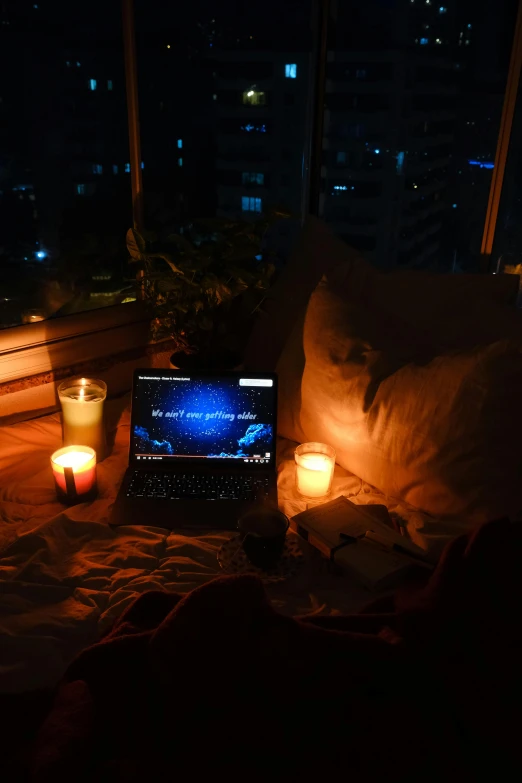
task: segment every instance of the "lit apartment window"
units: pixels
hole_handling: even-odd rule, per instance
[[[429,39],[424,37],[423,37],[421,38],[420,39],[420,45],[426,45],[429,43]]]
[[[293,63],[294,64],[286,64],[285,67],[285,77],[294,79],[297,78],[297,64]]]
[[[117,164],[113,164],[112,168],[114,176],[118,174],[118,166]]]
[[[130,173],[131,170],[130,163],[125,163],[124,169],[125,173]]]
[[[100,164],[93,164],[93,165],[92,169],[94,174],[101,175],[103,172],[103,166]]]
[[[336,162],[339,164],[345,164],[346,162],[346,152],[344,151],[338,151],[336,155]]]
[[[177,147],[178,149],[182,149],[183,147],[183,141],[181,138],[177,140]]]
[[[113,89],[113,82],[112,80],[108,80],[107,83],[107,89],[110,91],[114,90]]]
[[[250,89],[243,92],[242,96],[242,100],[243,104],[248,105],[266,105],[266,96],[265,92],[259,91],[254,89]]]
[[[397,153],[397,158],[396,171],[398,174],[402,174],[403,172],[405,157],[405,151],[401,151]]]
[[[262,199],[256,197],[242,196],[242,211],[247,212],[262,212]]]
[[[179,157],[177,162],[179,167],[182,167],[183,165],[183,158],[181,157]]]
[[[77,184],[76,189],[77,194],[80,195],[85,195],[86,188],[85,184]]]
[[[97,89],[97,80],[95,79],[90,79],[89,82],[89,88],[92,92],[93,91]]]
[[[242,172],[242,180],[243,184],[251,184],[264,185],[264,173],[248,172]]]

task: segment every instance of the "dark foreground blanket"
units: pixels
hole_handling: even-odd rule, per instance
[[[144,594],[128,609],[105,640],[83,652],[70,667],[38,736],[32,762],[32,780],[60,782],[227,780],[269,781],[278,780],[414,781],[467,780],[509,780],[520,778],[521,686],[522,528],[499,520],[451,543],[428,584],[412,597],[390,601],[388,613],[341,617],[286,618],[272,610],[260,582],[252,577],[220,577],[184,597],[163,593]]]

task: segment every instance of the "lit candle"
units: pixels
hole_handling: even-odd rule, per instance
[[[69,503],[76,503],[91,499],[96,494],[96,453],[91,447],[74,445],[57,450],[51,457],[51,464],[57,493],[60,499]]]
[[[58,392],[62,408],[63,434],[63,442],[66,446],[79,443],[86,445],[95,450],[98,462],[104,458],[106,450],[106,442],[103,415],[104,401],[106,397],[107,387],[103,381],[84,378],[78,379],[68,379],[59,385]]]
[[[335,464],[335,450],[325,444],[317,443],[305,443],[298,447],[295,452],[297,489],[302,496],[310,498],[317,498],[326,496],[330,491]]]

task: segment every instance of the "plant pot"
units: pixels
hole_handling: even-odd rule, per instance
[[[177,369],[189,372],[199,370],[229,370],[234,369],[241,364],[241,357],[230,351],[222,350],[209,355],[201,354],[187,354],[183,352],[179,352],[173,353],[170,357],[170,368]]]

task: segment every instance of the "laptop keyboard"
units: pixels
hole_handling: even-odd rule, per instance
[[[208,475],[202,474],[183,474],[168,472],[153,472],[135,471],[132,476],[126,496],[132,498],[144,497],[177,500],[190,498],[212,500],[233,500],[254,501],[258,498],[269,496],[269,476],[243,476],[239,474]]]

